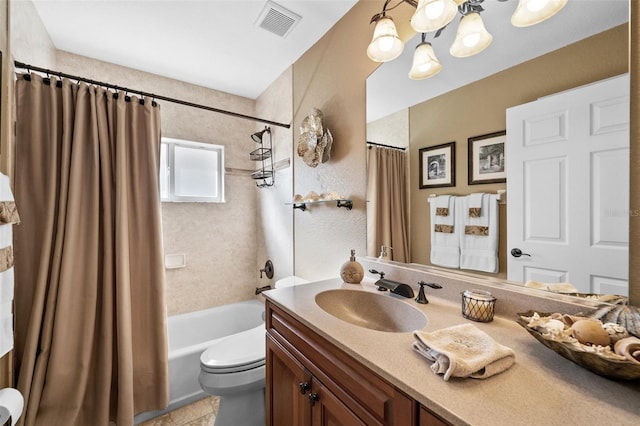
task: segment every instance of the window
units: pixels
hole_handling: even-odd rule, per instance
[[[161,145],[160,182],[161,201],[186,202],[224,202],[224,146],[175,139],[167,138],[162,138]]]

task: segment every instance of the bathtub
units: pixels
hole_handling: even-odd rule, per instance
[[[170,393],[169,406],[164,410],[141,413],[135,417],[135,424],[151,419],[207,396],[202,390],[198,381],[198,377],[200,370],[200,356],[213,342],[226,336],[254,328],[264,322],[264,304],[258,300],[250,300],[168,317],[168,341],[169,387]]]

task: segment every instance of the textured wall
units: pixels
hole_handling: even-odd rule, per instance
[[[271,126],[273,145],[273,154],[277,169],[274,186],[257,190],[259,207],[256,211],[258,234],[258,250],[256,270],[256,281],[260,287],[272,283],[276,280],[293,274],[293,210],[291,205],[286,205],[292,201],[292,190],[293,170],[291,159],[293,150],[292,145],[293,128]],[[256,100],[256,115],[260,117],[266,116],[275,121],[286,124],[290,124],[292,120],[292,71],[289,67],[285,72],[268,87]],[[271,281],[265,276],[260,280],[258,272],[264,265],[268,258],[274,263],[274,276]],[[257,130],[265,127],[256,125]]]
[[[46,68],[54,68],[55,62],[56,50],[33,4],[30,0],[23,1],[10,1],[11,13],[11,50],[15,60],[28,64],[40,66]]]
[[[367,123],[366,131],[367,133],[366,138],[367,142],[371,142],[405,148],[409,146],[409,109],[406,108],[374,121]]]
[[[340,267],[349,257],[349,249],[356,249],[358,255],[364,255],[366,248],[366,211],[365,204],[366,182],[365,159],[366,126],[365,121],[365,79],[378,65],[368,59],[365,52],[371,36],[372,28],[369,24],[370,17],[381,9],[379,2],[360,1],[320,40],[294,64],[293,69],[294,151],[299,137],[298,127],[314,107],[323,111],[325,126],[331,130],[334,139],[330,161],[313,168],[307,166],[300,157],[294,155],[294,193],[304,195],[311,191],[322,193],[334,191],[353,200],[353,210],[349,211],[331,204],[310,206],[306,211],[295,210],[294,216],[295,274],[308,279],[321,279],[338,276]]]

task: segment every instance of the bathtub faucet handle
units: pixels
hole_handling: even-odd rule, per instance
[[[273,264],[271,260],[267,260],[265,264],[265,267],[259,270],[260,272],[260,276],[261,280],[263,277],[263,273],[265,273],[268,279],[272,279],[274,275],[274,269]]]

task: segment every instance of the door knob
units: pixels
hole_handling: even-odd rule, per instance
[[[511,251],[511,255],[514,257],[518,258],[522,256],[527,256],[531,257],[531,255],[527,253],[523,253],[519,248],[513,248]]]

